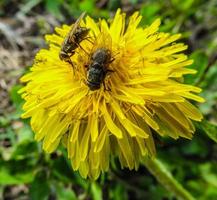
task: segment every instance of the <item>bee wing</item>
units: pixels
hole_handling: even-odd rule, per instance
[[[70,30],[68,34],[67,39],[69,41],[71,41],[73,37],[75,31],[78,27],[80,23],[80,22],[83,18],[85,16],[86,12],[83,12],[76,21]]]

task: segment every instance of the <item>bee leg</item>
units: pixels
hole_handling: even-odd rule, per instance
[[[71,57],[69,57],[66,62],[67,62],[72,66],[73,70],[73,75],[75,75],[75,67],[73,63],[70,58]]]
[[[105,74],[109,73],[107,74],[110,75],[110,73],[114,73],[116,71],[109,69],[108,68],[105,72]]]
[[[111,72],[116,72],[114,70],[108,69],[107,68],[106,73]]]
[[[84,49],[80,44],[76,44],[86,53],[89,57],[89,55],[85,49],[84,51]]]
[[[103,83],[104,91],[107,91],[106,86],[104,80]]]
[[[75,68],[73,63],[70,58],[69,60],[66,61],[71,65],[73,69],[73,73],[75,73]]]
[[[110,63],[112,63],[115,59],[116,58],[112,58],[109,62]]]
[[[71,64],[74,69],[74,66],[70,58],[66,61],[70,64]]]
[[[110,88],[106,88],[105,81],[103,81],[104,92],[105,91],[111,91],[111,89]]]
[[[88,39],[93,37],[88,37],[83,39],[86,40],[92,44],[95,44],[90,40]]]

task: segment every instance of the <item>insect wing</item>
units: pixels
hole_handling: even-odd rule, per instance
[[[80,25],[80,21],[82,20],[86,13],[87,12],[83,12],[80,16],[76,21],[69,32],[68,37],[67,35],[68,41],[71,41],[75,31],[79,26]]]

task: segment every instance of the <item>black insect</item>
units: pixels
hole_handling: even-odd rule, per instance
[[[65,38],[62,44],[59,56],[60,59],[70,63],[73,67],[73,64],[70,58],[71,56],[75,54],[75,52],[76,48],[80,47],[81,48],[84,50],[80,45],[80,44],[83,40],[87,39],[86,37],[90,31],[91,30],[85,27],[80,27],[80,22],[83,18],[85,16],[85,12],[83,12],[79,18],[77,20],[71,29],[68,34]]]
[[[105,78],[107,73],[109,72],[113,72],[113,70],[108,69],[109,64],[114,61],[111,56],[111,51],[105,48],[99,48],[95,51],[93,52],[89,66],[86,67],[88,68],[87,75],[87,84],[90,90],[94,91],[95,90],[99,89],[102,83],[103,83],[105,90],[106,90],[105,84],[104,81]]]

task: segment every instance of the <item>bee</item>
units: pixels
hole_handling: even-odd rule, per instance
[[[86,37],[88,34],[90,30],[89,28],[83,27],[80,26],[80,22],[83,18],[85,16],[85,12],[83,12],[79,18],[77,20],[71,29],[68,34],[65,38],[62,44],[59,56],[60,59],[70,63],[73,67],[73,64],[70,58],[71,56],[75,54],[75,52],[76,48],[80,47],[81,48],[84,50],[80,45],[80,44],[83,40],[87,39]]]
[[[113,72],[113,70],[108,69],[109,64],[114,61],[114,58],[112,58],[111,53],[111,52],[109,49],[103,47],[96,49],[92,54],[90,64],[90,65],[86,67],[88,68],[87,75],[87,84],[90,90],[93,91],[99,89],[102,83],[103,83],[105,90],[106,90],[105,84],[104,81],[105,78],[107,73],[109,72]]]

